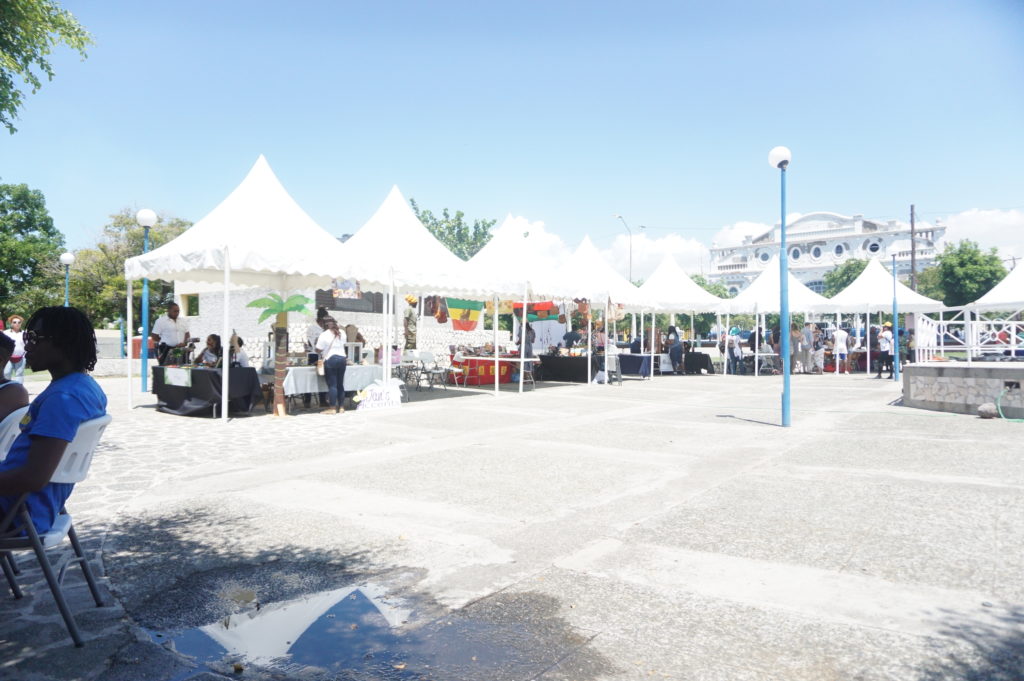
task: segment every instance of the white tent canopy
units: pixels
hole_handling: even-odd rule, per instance
[[[407,293],[452,295],[467,297],[488,297],[491,291],[485,282],[476,279],[464,262],[434,237],[416,216],[397,186],[394,186],[376,212],[345,244],[345,258],[337,264],[337,273],[347,278],[359,280],[363,289],[387,290],[392,284]]]
[[[892,309],[894,293],[892,274],[876,259],[870,259],[862,273],[843,290],[827,301],[831,311],[850,312],[886,312]],[[943,303],[920,294],[897,281],[895,295],[899,312],[923,312],[943,310]]]
[[[772,263],[747,287],[734,298],[723,300],[717,311],[723,314],[758,313],[779,313],[781,305],[780,298],[780,272],[777,260],[773,259]],[[794,312],[806,312],[824,310],[834,310],[834,306],[829,306],[829,300],[813,291],[796,279],[792,272],[788,272],[788,293],[790,310]]]
[[[341,258],[342,244],[310,218],[281,185],[265,158],[261,154],[241,184],[208,214],[174,240],[148,253],[125,260],[126,279],[170,279],[194,282],[224,282],[225,252],[229,252],[230,280],[234,285],[263,286],[281,291],[328,286]]]
[[[971,308],[986,310],[1014,310],[1024,307],[1024,266],[1017,266],[1007,274],[1007,276],[987,293],[972,304]]]
[[[573,292],[572,295],[594,301],[604,301],[609,299],[614,303],[622,304],[628,309],[640,310],[653,308],[654,304],[643,292],[610,265],[603,257],[587,236],[582,241],[557,274],[561,286]]]
[[[718,310],[723,300],[702,288],[685,273],[670,254],[666,254],[661,263],[639,289],[661,309],[685,312],[712,312]]]
[[[520,299],[527,288],[533,298],[571,298],[574,292],[564,285],[560,285],[553,274],[561,268],[569,257],[569,252],[559,237],[544,230],[543,223],[531,223],[525,218],[508,215],[499,227],[493,231],[490,241],[467,262],[471,274],[476,278],[485,280],[495,293],[507,298]]]

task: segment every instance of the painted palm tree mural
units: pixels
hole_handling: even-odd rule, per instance
[[[286,299],[276,293],[270,293],[266,296],[249,302],[247,307],[263,309],[256,323],[261,323],[272,316],[276,317],[274,327],[274,403],[273,413],[277,416],[287,415],[283,383],[287,373],[288,338],[287,329],[287,313],[296,312],[311,316],[311,313],[307,306],[313,301],[304,295],[292,295]]]

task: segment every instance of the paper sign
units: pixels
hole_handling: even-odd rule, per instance
[[[191,387],[191,373],[190,369],[165,367],[164,372],[164,381],[165,385],[184,387]]]

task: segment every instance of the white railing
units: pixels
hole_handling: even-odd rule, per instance
[[[919,362],[961,360],[970,363],[979,356],[989,354],[1006,354],[1018,356],[1024,353],[1024,324],[1021,320],[1024,310],[1017,310],[1012,315],[1005,312],[981,313],[964,308],[939,313],[939,319],[933,319],[923,314],[915,315],[915,340],[914,361]]]

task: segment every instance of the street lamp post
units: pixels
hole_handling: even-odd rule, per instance
[[[148,350],[150,331],[149,302],[149,293],[148,278],[144,278],[142,284],[141,316],[142,320],[142,336],[140,344],[141,376],[141,388],[144,393],[148,391]],[[157,216],[155,212],[149,209],[142,209],[137,212],[136,217],[137,224],[144,228],[144,236],[143,253],[148,252],[149,242],[149,229],[157,223]]]
[[[613,217],[618,219],[622,222],[626,229],[629,236],[629,279],[631,283],[633,282],[632,273],[632,234],[631,230],[625,220],[623,216],[618,214],[614,214]]]
[[[69,307],[69,273],[70,267],[75,261],[75,255],[70,252],[66,252],[61,255],[59,259],[65,268],[65,287],[64,306]]]
[[[782,427],[791,426],[791,371],[790,348],[791,338],[788,287],[788,258],[786,236],[786,170],[791,159],[791,152],[787,147],[779,146],[772,149],[769,154],[769,165],[780,170],[781,208],[780,252],[780,322],[781,348],[783,371],[783,389],[781,407]]]

